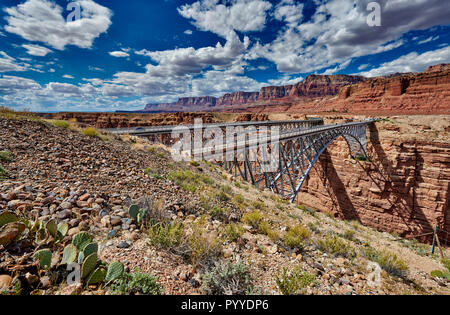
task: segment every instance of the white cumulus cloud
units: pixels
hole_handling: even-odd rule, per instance
[[[58,50],[64,50],[65,46],[72,45],[82,48],[91,48],[94,40],[107,30],[111,24],[112,11],[105,7],[98,4],[91,0],[86,0],[74,1],[80,4],[82,11],[81,19],[69,22],[66,21],[63,8],[51,1],[47,0],[29,0],[16,6],[4,9],[7,15],[5,18],[7,23],[4,28],[4,31],[18,35],[29,41],[42,42]]]

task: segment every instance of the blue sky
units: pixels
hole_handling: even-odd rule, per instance
[[[376,1],[380,7],[381,26],[368,26],[367,19],[372,12],[367,5],[374,1],[356,0],[271,1],[267,0],[202,0],[198,1],[86,0],[75,1],[59,0],[2,0],[0,8],[0,104],[17,109],[26,108],[33,111],[95,111],[134,110],[143,108],[145,104],[177,101],[178,97],[211,95],[217,96],[236,91],[258,91],[262,86],[298,83],[310,74],[357,74],[370,77],[399,72],[418,72],[433,64],[450,63],[450,7],[447,0],[388,0]],[[78,6],[81,12],[80,18],[68,19]]]

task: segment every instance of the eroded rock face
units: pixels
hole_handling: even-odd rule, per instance
[[[370,128],[368,152],[373,163],[355,161],[349,158],[349,153],[345,140],[334,142],[321,157],[304,185],[297,201],[325,212],[332,212],[336,216],[346,220],[358,220],[364,224],[384,231],[395,232],[403,236],[414,236],[431,232],[437,223],[443,230],[450,231],[450,143],[412,140],[403,142],[380,132],[377,125]]]

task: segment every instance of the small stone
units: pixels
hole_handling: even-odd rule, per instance
[[[8,275],[0,275],[0,291],[8,289],[11,285],[13,278]]]
[[[43,289],[48,289],[51,285],[50,277],[46,276],[40,278],[40,282]]]
[[[123,242],[119,243],[117,247],[123,249],[129,248],[130,247],[130,243],[129,245],[126,241],[121,241]]]
[[[99,211],[99,215],[100,217],[104,217],[108,215],[108,211],[107,209],[103,209]]]
[[[86,201],[90,198],[90,194],[88,193],[87,193],[83,195],[79,198],[79,201],[83,201],[82,202]]]
[[[26,281],[27,279],[28,284],[32,285],[38,282],[39,281],[39,277],[36,275],[32,274],[28,272],[25,276]]]
[[[117,226],[122,224],[122,222],[121,218],[117,217],[112,217],[111,220],[111,225],[113,226]]]
[[[68,235],[71,236],[73,236],[81,232],[80,228],[76,227],[74,228],[73,228],[68,231]]]
[[[115,230],[113,230],[109,232],[107,237],[110,239],[110,238],[114,238],[117,234],[117,231]]]
[[[67,210],[63,210],[59,212],[57,216],[59,220],[63,220],[69,218],[71,214],[71,212]]]
[[[15,191],[13,191],[9,192],[6,196],[6,200],[9,201],[13,200],[17,198],[17,195]]]
[[[111,221],[110,216],[106,215],[107,216],[102,217],[101,221],[101,225],[104,227],[107,227],[111,225]]]
[[[62,202],[60,205],[61,209],[66,210],[70,209],[72,208],[72,204],[69,202]]]
[[[54,201],[57,199],[53,196],[48,196],[50,197],[47,197],[42,200],[42,204],[45,205],[49,204],[54,203]]]

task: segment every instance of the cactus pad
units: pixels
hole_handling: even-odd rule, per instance
[[[92,242],[92,236],[89,234],[85,232],[81,232],[74,236],[73,241],[72,239],[72,244],[76,246],[79,251],[83,251],[84,247],[90,243]]]
[[[15,222],[19,221],[19,217],[14,214],[13,212],[5,211],[0,214],[0,227],[1,227],[9,223]]]
[[[48,249],[44,249],[39,251],[38,251],[34,254],[34,258],[39,260],[39,264],[41,268],[50,268],[52,260],[52,252]]]
[[[121,277],[124,271],[124,266],[122,263],[115,261],[117,262],[112,262],[108,267],[107,273],[106,276],[106,282],[110,282],[115,280]]]
[[[97,253],[98,251],[98,244],[96,243],[89,243],[91,244],[87,244],[83,249],[83,253],[84,257],[87,257],[93,253]]]
[[[42,228],[40,228],[36,233],[36,243],[41,244],[45,241],[47,237],[46,230]]]
[[[57,231],[58,239],[62,239],[67,235],[69,228],[69,226],[65,223],[59,223]]]
[[[97,266],[98,262],[98,258],[96,253],[93,253],[84,259],[84,263],[83,261],[81,272],[82,272],[82,278],[84,279],[91,274],[92,270],[93,272]]]
[[[62,259],[61,264],[66,264],[68,265],[74,262],[77,258],[77,251],[76,247],[72,244],[69,244],[64,248],[63,255]]]
[[[137,222],[138,221],[139,207],[136,205],[134,204],[130,206],[128,211],[130,216],[133,220]]]
[[[78,264],[80,264],[80,266],[83,262],[85,257],[83,253],[84,252],[79,252],[77,260]]]
[[[54,220],[50,220],[46,225],[46,229],[49,234],[55,238],[56,238],[57,234],[57,225],[55,221]]]
[[[104,281],[106,276],[107,272],[104,268],[98,268],[92,272],[88,277],[86,283],[87,285],[91,285],[100,283]]]

